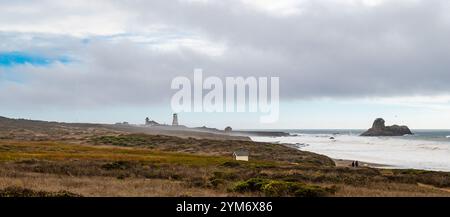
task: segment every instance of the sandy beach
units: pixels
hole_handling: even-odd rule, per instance
[[[291,130],[293,136],[281,137],[257,137],[251,136],[251,140],[259,142],[267,142],[283,144],[305,151],[321,154],[329,157],[333,159],[344,160],[350,160],[350,163],[342,162],[348,165],[354,160],[368,164],[378,168],[386,168],[412,169],[436,171],[445,171],[450,172],[450,140],[445,136],[450,132],[442,130],[426,131],[416,130],[415,136],[391,137],[364,137],[360,136],[360,131],[356,131],[349,132],[345,130]],[[336,131],[340,134],[334,135]],[[341,161],[337,164],[341,165]]]
[[[363,162],[359,161],[359,167],[363,167],[380,168],[395,168],[394,166],[390,165],[380,164],[368,162]],[[341,159],[333,159],[337,167],[352,167],[352,164],[353,160]]]

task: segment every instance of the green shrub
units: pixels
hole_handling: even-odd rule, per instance
[[[330,195],[335,193],[336,189],[334,187],[330,188],[324,188],[319,186],[306,184],[297,182],[292,182],[273,180],[269,180],[257,178],[253,178],[246,181],[237,182],[232,191],[243,193],[244,192],[258,192],[262,193],[266,196],[273,197],[282,197],[286,196],[305,197],[322,197]]]
[[[266,184],[262,186],[261,190],[266,196],[275,197],[279,197],[283,196],[290,195],[291,192],[294,192],[297,187],[298,183],[289,182],[279,181],[271,181]]]
[[[76,194],[66,191],[53,192],[39,191],[18,187],[10,187],[0,190],[0,197],[81,197],[81,195]]]
[[[240,166],[241,164],[239,162],[235,161],[228,161],[224,163],[223,162],[222,166],[231,168],[235,168]]]
[[[90,140],[95,144],[101,144],[117,146],[127,146],[131,147],[136,146],[153,146],[152,143],[155,138],[148,135],[142,134],[132,134],[128,135],[110,136],[105,136],[97,137]]]
[[[267,184],[267,180],[256,178],[251,178],[250,180],[238,182],[234,187],[233,190],[237,192],[243,193],[244,192],[250,192],[261,191],[262,187],[266,184]]]
[[[330,194],[334,194],[336,190],[324,188],[318,186],[308,185],[303,185],[298,188],[298,189],[294,191],[294,195],[297,197],[324,197]]]
[[[130,162],[120,161],[116,161],[118,162],[107,163],[103,165],[102,166],[103,169],[108,170],[125,170],[131,168]]]
[[[213,174],[213,178],[223,179],[228,180],[235,180],[239,177],[238,176],[235,172],[227,172],[215,171]]]
[[[394,172],[398,174],[409,175],[420,175],[429,173],[433,173],[431,171],[419,170],[409,169],[405,169],[403,170],[397,170]]]
[[[215,187],[216,188],[219,186],[224,184],[226,182],[222,179],[213,178],[215,179],[211,179],[210,182],[211,186]]]

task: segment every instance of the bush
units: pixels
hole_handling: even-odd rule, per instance
[[[241,164],[239,162],[235,161],[228,161],[224,163],[223,162],[222,166],[231,168],[235,168],[240,166]]]
[[[251,178],[250,180],[238,182],[233,189],[234,191],[242,193],[245,192],[250,192],[261,191],[261,189],[266,183],[267,185],[267,180],[256,178]]]
[[[138,146],[154,146],[152,145],[153,139],[152,141],[153,137],[148,135],[142,134],[132,134],[128,135],[110,136],[105,136],[97,137],[90,140],[95,144],[101,144],[119,146],[127,146],[131,147]]]
[[[235,180],[239,177],[238,176],[236,173],[232,172],[227,172],[215,171],[213,174],[213,178],[228,180]]]
[[[335,193],[336,191],[335,187],[329,188],[323,188],[318,186],[310,185],[303,185],[294,192],[294,195],[297,197],[324,197]]]
[[[406,183],[421,183],[431,185],[442,188],[445,188],[450,187],[450,173],[446,172],[435,172],[431,171],[413,170],[395,170],[394,172],[394,176],[387,177],[391,180]]]
[[[29,189],[18,187],[9,187],[2,190],[0,190],[0,197],[81,197],[81,195],[75,194],[67,191],[51,192],[40,191],[36,191]]]
[[[233,191],[242,193],[245,192],[258,192],[262,193],[266,196],[273,197],[294,196],[299,197],[322,197],[330,195],[335,193],[336,189],[334,187],[330,188],[324,188],[319,186],[306,184],[297,182],[290,182],[274,180],[269,180],[257,178],[253,178],[246,181],[239,182],[234,186]]]
[[[130,162],[122,161],[118,161],[116,162],[109,163],[102,165],[102,167],[103,169],[108,170],[124,170],[128,169],[132,167]]]
[[[224,184],[226,182],[222,179],[214,178],[215,179],[211,179],[210,182],[211,186],[215,187],[216,188],[219,186]]]
[[[266,196],[275,197],[279,197],[287,195],[289,195],[296,190],[298,183],[289,182],[279,181],[271,181],[266,184],[262,186],[261,190]]]

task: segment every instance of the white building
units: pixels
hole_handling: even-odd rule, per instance
[[[234,152],[233,153],[233,159],[239,161],[249,161],[249,152],[247,151],[236,151]]]

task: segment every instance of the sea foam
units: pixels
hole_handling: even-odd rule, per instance
[[[326,155],[335,159],[340,159],[355,160],[392,166],[396,168],[409,168],[440,171],[450,171],[450,141],[444,141],[415,140],[403,137],[362,137],[354,135],[330,134],[297,134],[296,136],[282,137],[252,137],[251,139],[255,141],[268,142],[277,142],[282,143],[295,144],[298,149]]]

